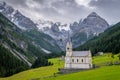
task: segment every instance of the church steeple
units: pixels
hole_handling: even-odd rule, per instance
[[[69,31],[68,32],[68,41],[66,47],[66,56],[72,56],[72,44]]]

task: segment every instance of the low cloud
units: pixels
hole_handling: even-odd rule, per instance
[[[94,11],[95,12],[96,12],[101,16],[107,20],[110,24],[117,23],[120,19],[120,14],[119,16],[120,11],[119,10],[120,6],[119,3],[120,5],[120,0],[6,0],[5,2],[12,6],[16,9],[17,9],[21,12],[28,17],[29,17],[34,20],[42,19],[56,21],[54,22],[59,21],[65,23],[69,23],[71,22],[81,20],[79,19],[84,18],[89,14]]]

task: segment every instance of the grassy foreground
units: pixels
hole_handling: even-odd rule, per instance
[[[117,56],[119,55],[115,55],[114,58],[111,58],[110,54],[106,54],[102,56],[97,56],[93,57],[93,63],[99,65],[101,65],[101,66],[102,67],[91,70],[80,72],[68,74],[58,74],[55,76],[54,77],[54,73],[58,72],[58,68],[63,68],[64,66],[64,61],[60,61],[59,58],[50,59],[49,61],[53,62],[55,64],[52,66],[50,66],[38,68],[25,71],[14,75],[10,77],[4,78],[0,78],[0,80],[120,80],[120,65],[104,66],[103,65],[104,64],[108,62],[112,62],[115,63],[113,62],[118,61],[118,57]]]
[[[25,71],[21,72],[10,77],[4,78],[0,78],[0,80],[37,80],[42,79],[46,77],[54,75],[54,73],[58,72],[58,66],[59,68],[64,67],[64,62],[59,60],[59,58],[55,58],[53,59],[48,60],[52,62],[53,62],[54,65],[52,66],[42,67],[38,68]]]
[[[120,66],[108,66],[110,67],[106,66],[108,67],[102,67],[98,69],[91,70],[82,72],[74,73],[65,75],[61,75],[56,77],[48,78],[45,80],[120,80]]]

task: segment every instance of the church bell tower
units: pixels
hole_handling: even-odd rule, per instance
[[[68,34],[68,41],[66,47],[66,56],[72,56],[72,44],[69,33]]]

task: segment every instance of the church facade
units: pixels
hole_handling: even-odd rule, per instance
[[[68,41],[66,46],[66,50],[65,63],[65,69],[88,69],[92,68],[92,56],[90,50],[88,51],[73,51],[72,48],[72,42],[70,41]]]

